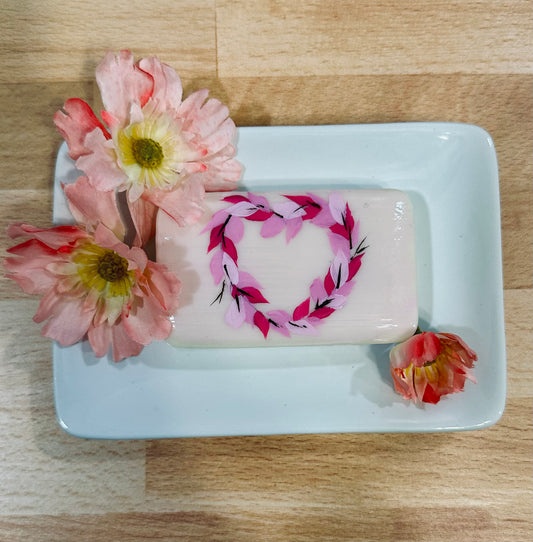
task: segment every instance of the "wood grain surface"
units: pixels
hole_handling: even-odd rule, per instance
[[[110,1],[5,0],[0,7],[0,100],[2,127],[0,134],[0,249],[11,245],[4,232],[9,223],[22,220],[44,227],[51,226],[53,167],[60,140],[51,118],[67,97],[78,96],[98,105],[94,69],[108,49],[130,48],[136,56],[157,55],[180,73],[186,94],[206,86],[229,107],[237,125],[331,124],[444,120],[478,124],[492,135],[499,160],[508,374],[507,404],[503,417],[494,427],[474,432],[439,434],[333,434],[124,441],[93,441],[74,438],[64,433],[55,420],[50,343],[31,320],[39,302],[0,277],[0,541],[146,541],[150,540],[307,541],[524,541],[533,539],[532,419],[533,165],[533,8],[530,0],[291,1],[197,0]]]

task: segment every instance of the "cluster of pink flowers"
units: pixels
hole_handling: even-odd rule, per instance
[[[13,224],[7,231],[12,238],[25,237],[24,242],[9,249],[5,264],[8,274],[26,293],[43,295],[34,321],[43,323],[42,334],[66,346],[87,338],[96,355],[102,358],[111,348],[115,362],[139,354],[144,346],[167,337],[171,330],[171,316],[178,307],[179,279],[162,265],[149,260],[143,248],[154,235],[156,214],[160,208],[182,226],[196,221],[202,214],[201,202],[206,191],[235,189],[242,168],[235,158],[234,138],[236,129],[226,106],[216,99],[208,99],[208,90],[198,90],[182,101],[182,87],[178,73],[155,58],[144,58],[136,63],[128,50],[116,54],[108,53],[95,72],[104,107],[100,121],[87,103],[77,98],[69,99],[54,117],[55,124],[67,142],[70,156],[83,174],[75,183],[64,187],[68,204],[77,225],[41,229],[25,224]],[[127,206],[135,231],[129,236],[118,209],[117,194],[126,192]],[[133,240],[130,246],[124,242],[130,236]]]
[[[53,120],[67,143],[70,156],[83,175],[63,189],[76,224],[43,229],[19,222],[10,226],[7,234],[24,241],[8,250],[5,266],[8,277],[16,281],[25,292],[42,296],[34,321],[43,324],[42,334],[65,346],[87,339],[97,357],[105,356],[111,348],[114,361],[139,354],[150,342],[167,338],[171,331],[171,317],[178,307],[180,280],[163,265],[150,261],[144,248],[154,235],[156,214],[161,209],[183,227],[201,218],[204,192],[234,190],[242,172],[233,143],[236,129],[226,106],[216,99],[208,98],[208,89],[198,90],[182,101],[182,85],[177,72],[154,57],[135,61],[130,51],[107,54],[95,72],[104,107],[100,120],[87,103],[77,98],[68,99]],[[258,328],[266,338],[270,327],[285,335],[314,332],[315,325],[345,303],[366,247],[357,244],[358,228],[347,205],[332,194],[329,203],[311,195],[286,197],[290,200],[271,210],[267,201],[252,195],[225,198],[233,206],[214,215],[208,225],[211,236],[209,250],[217,248],[210,265],[215,283],[227,282],[232,301],[225,320],[235,328],[247,321]],[[310,287],[310,295],[290,315],[282,310],[263,314],[255,305],[266,302],[254,277],[238,268],[236,244],[242,236],[243,219],[263,222],[261,236],[272,237],[285,229],[287,242],[298,233],[305,219],[328,229],[334,258],[325,279],[317,279]],[[472,369],[477,356],[458,336],[446,333],[420,332],[390,350],[391,371],[396,391],[409,401],[437,403],[443,395],[463,391],[467,378],[475,382]],[[122,217],[116,199],[123,193],[129,217]],[[125,224],[133,224],[133,232],[127,232]]]

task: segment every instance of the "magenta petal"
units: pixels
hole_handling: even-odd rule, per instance
[[[264,222],[261,230],[260,235],[264,238],[269,238],[275,236],[283,230],[285,226],[285,222],[282,218],[274,214]]]
[[[242,202],[249,202],[250,200],[244,196],[236,194],[237,195],[232,195],[222,198],[222,201],[226,201],[234,204]]]
[[[268,301],[262,294],[258,289],[252,287],[242,288],[239,287],[239,291],[247,298],[249,302],[253,304],[262,303],[269,303]]]
[[[254,324],[260,329],[266,340],[269,330],[270,324],[266,317],[260,311],[256,311],[254,315],[254,320],[253,318]]]
[[[361,266],[363,254],[359,254],[359,255],[355,257],[350,261],[349,266],[349,272],[347,281],[348,280],[349,281],[356,275],[359,270]]]
[[[295,308],[292,319],[295,320],[299,320],[305,317],[309,314],[310,302],[310,298],[308,298],[305,300]]]

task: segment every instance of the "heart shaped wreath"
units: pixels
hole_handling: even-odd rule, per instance
[[[332,192],[328,201],[310,193],[303,195],[285,195],[286,201],[271,206],[265,197],[249,193],[245,196],[240,194],[230,195],[221,200],[232,204],[228,208],[217,211],[202,232],[210,231],[208,253],[217,248],[210,262],[210,270],[216,285],[222,284],[221,290],[213,302],[221,302],[225,292],[229,292],[232,300],[224,319],[231,327],[238,328],[245,322],[258,327],[266,339],[271,328],[289,338],[292,334],[317,334],[316,326],[336,311],[344,306],[355,283],[354,278],[361,266],[363,256],[367,246],[363,246],[366,238],[358,242],[359,222],[355,222],[349,206],[337,192]],[[266,313],[258,309],[256,305],[269,303],[261,292],[262,287],[250,273],[239,269],[237,245],[244,235],[244,220],[263,223],[260,234],[264,238],[273,237],[285,229],[287,242],[297,235],[305,221],[309,221],[315,225],[327,229],[333,258],[325,277],[314,279],[309,289],[309,296],[293,310],[292,315],[282,310],[273,310]]]

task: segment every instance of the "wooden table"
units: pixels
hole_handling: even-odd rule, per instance
[[[66,435],[55,421],[50,342],[40,337],[39,327],[30,321],[39,301],[20,292],[11,281],[1,278],[0,319],[0,539],[8,541],[211,540],[425,540],[531,540],[532,535],[532,372],[531,367],[532,279],[532,3],[524,0],[395,1],[301,0],[257,1],[244,0],[58,1],[32,2],[5,0],[0,8],[1,196],[0,200],[1,248],[11,245],[4,232],[8,223],[22,220],[44,227],[51,226],[51,190],[54,160],[61,140],[51,118],[67,97],[79,96],[95,104],[98,99],[93,70],[108,49],[132,48],[136,56],[156,55],[180,72],[186,94],[205,86],[229,106],[237,125],[330,124],[443,120],[479,124],[491,133],[499,157],[508,368],[508,396],[505,414],[495,426],[475,432],[439,434],[350,434],[182,439],[139,441],[86,441]]]

